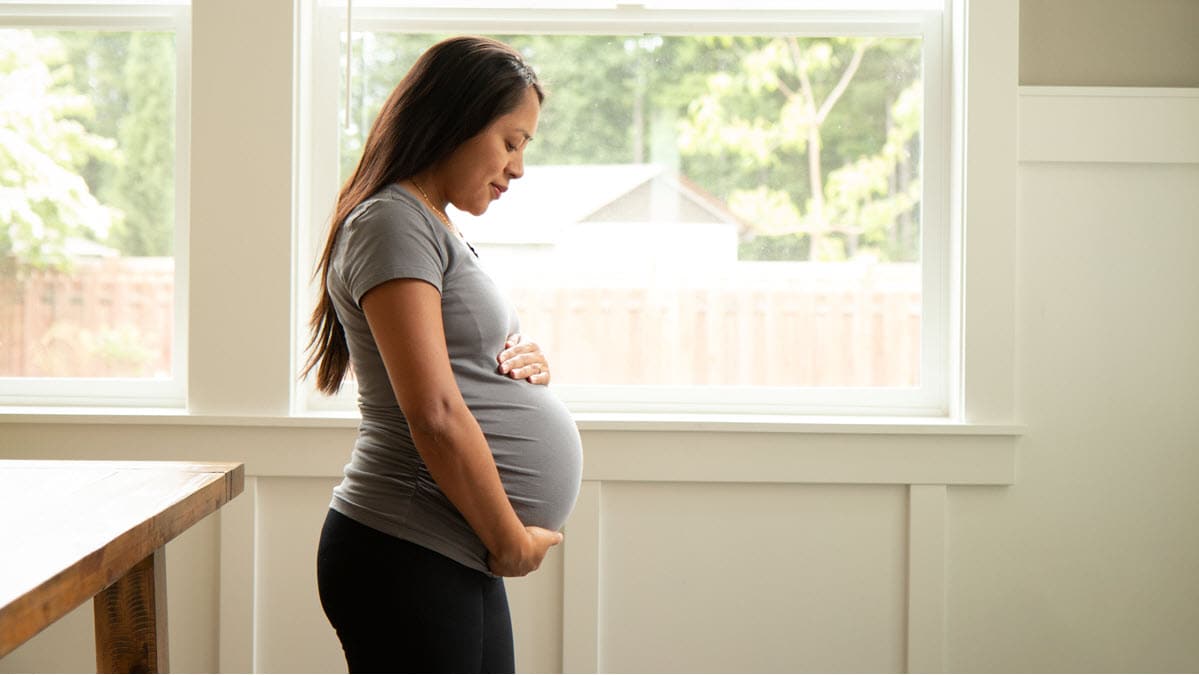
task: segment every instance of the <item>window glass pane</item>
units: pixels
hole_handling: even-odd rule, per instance
[[[0,377],[70,377],[169,378],[172,374],[175,205],[174,186],[175,46],[172,32],[44,31],[0,29],[0,178]]]
[[[920,266],[922,85],[921,39],[829,37],[497,35],[524,53],[549,90],[538,132],[526,155],[526,175],[482,217],[451,211],[493,275],[518,306],[525,331],[550,348],[557,383],[574,384],[916,387],[920,384],[921,278]],[[379,33],[354,33],[350,125],[341,125],[342,180],[354,167],[371,122],[386,96],[421,52],[443,36]]]

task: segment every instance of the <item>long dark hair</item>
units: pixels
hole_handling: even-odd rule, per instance
[[[321,295],[310,319],[309,357],[299,376],[304,379],[315,368],[317,372],[317,388],[326,395],[337,393],[349,366],[349,354],[344,332],[326,285],[336,238],[346,219],[356,207],[385,186],[419,174],[449,156],[460,145],[485,129],[497,118],[515,110],[530,86],[535,90],[540,102],[545,96],[535,74],[516,50],[496,40],[475,36],[457,36],[436,43],[420,57],[384,103],[366,139],[363,154],[353,174],[340,190],[324,250],[313,276],[320,276]]]

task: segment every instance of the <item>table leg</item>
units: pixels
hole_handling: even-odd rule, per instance
[[[97,673],[168,673],[168,659],[165,566],[165,548],[160,548],[132,568],[122,577],[94,597]]]

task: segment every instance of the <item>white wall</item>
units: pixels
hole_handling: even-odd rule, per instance
[[[1132,112],[1102,126],[1123,104],[1112,92],[1025,91],[1020,104],[1020,145],[1014,148],[1015,58],[1002,57],[998,82],[977,81],[993,126],[980,125],[968,182],[970,198],[988,207],[967,245],[968,277],[990,270],[967,290],[967,394],[980,390],[971,427],[839,425],[583,425],[586,481],[562,548],[555,550],[540,573],[510,584],[521,671],[642,671],[1191,671],[1199,669],[1199,543],[1193,524],[1199,513],[1199,414],[1199,224],[1199,169],[1193,95],[1133,92]],[[247,492],[168,546],[168,596],[172,668],[185,672],[336,672],[344,668],[335,638],[319,610],[315,588],[315,541],[325,507],[353,438],[353,422],[291,419],[277,413],[287,394],[272,361],[253,387],[232,392],[220,357],[218,300],[223,297],[247,328],[238,334],[259,350],[278,340],[281,318],[252,311],[277,300],[274,285],[247,284],[231,294],[217,275],[219,255],[193,275],[192,294],[207,294],[192,340],[207,345],[193,363],[193,395],[213,417],[6,414],[0,422],[0,458],[234,459],[247,462]],[[0,672],[79,672],[93,669],[91,607],[87,604],[1,661]],[[192,225],[213,243],[247,228],[265,228],[263,246],[287,236],[290,202],[275,195],[259,213],[197,204]],[[254,165],[222,164],[214,153],[193,167],[193,181],[219,169],[234,173],[221,197],[229,204],[254,197]],[[993,28],[994,48],[1014,50],[1010,2],[978,0],[971,17]],[[238,14],[241,2],[210,0],[196,29]],[[195,132],[219,128],[219,110],[196,111]],[[239,102],[275,101],[279,92],[246,90]],[[273,0],[255,6],[288,18],[291,2]],[[1100,158],[1084,154],[1129,137],[1135,140]],[[986,422],[1023,421],[1023,436]],[[268,259],[262,272],[289,274],[285,263]],[[1163,148],[1156,156],[1128,156],[1129,148]],[[206,68],[199,34],[195,67]],[[274,138],[263,141],[285,156],[285,144]]]
[[[1118,672],[1195,671],[1199,666],[1199,540],[1195,528],[1199,506],[1199,265],[1199,90],[1024,89],[1021,104],[1021,134],[1018,329],[1020,418],[1028,427],[1020,449],[1020,478],[1011,488],[952,491],[950,502],[949,667],[956,671],[1046,671]]]

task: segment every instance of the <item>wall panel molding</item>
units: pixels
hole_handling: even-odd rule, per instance
[[[907,671],[913,673],[928,673],[945,672],[946,625],[946,546],[947,490],[944,485],[912,485],[909,489],[908,637]]]
[[[255,647],[254,643],[257,565],[256,549],[258,500],[257,477],[246,475],[243,493],[239,499],[235,499],[217,513],[220,519],[219,622],[218,663],[222,673],[255,672]]]
[[[1157,164],[1199,164],[1199,88],[1081,87],[1044,87],[1024,86],[1019,89],[1019,160],[1024,163],[1041,162],[1138,163]]]
[[[987,435],[973,431],[961,434],[793,433],[582,431],[585,450],[584,480],[601,481],[761,482],[888,484],[1008,485],[1015,483],[1018,431],[999,431]],[[353,447],[356,431],[350,427],[319,427],[188,424],[181,425],[94,423],[55,424],[50,418],[43,422],[5,424],[0,446],[0,457],[23,458],[36,451],[37,458],[216,461],[244,461],[248,477],[339,477]],[[86,445],[77,442],[81,434],[89,439]]]
[[[602,537],[602,484],[597,481],[583,481],[576,505],[565,530],[563,580],[563,672],[600,672],[599,656],[601,644],[599,629],[601,613],[600,600]]]

